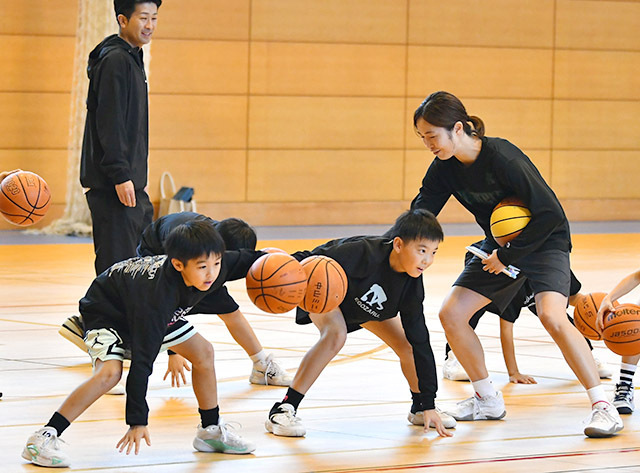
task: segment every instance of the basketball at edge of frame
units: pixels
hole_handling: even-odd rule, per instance
[[[49,188],[45,180],[37,174],[27,171],[18,171],[7,176],[0,184],[0,213],[8,222],[20,226],[29,226],[35,224],[45,216],[49,208],[51,200],[51,196]]]

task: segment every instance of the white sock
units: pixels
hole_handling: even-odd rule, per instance
[[[587,389],[587,393],[589,397],[592,406],[599,402],[603,401],[609,403],[608,399],[605,393],[604,386],[600,384],[589,389]]]
[[[257,353],[253,355],[250,355],[250,358],[253,362],[255,364],[259,363],[263,365],[265,364],[267,359],[267,355],[264,350],[263,348],[262,350]]]
[[[472,382],[473,387],[477,395],[481,398],[488,396],[496,396],[496,391],[489,377],[487,378]]]

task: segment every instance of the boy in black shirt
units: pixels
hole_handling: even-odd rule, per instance
[[[337,261],[345,271],[348,281],[347,294],[338,308],[323,314],[307,313],[298,307],[296,321],[299,325],[314,322],[320,333],[320,339],[305,355],[283,400],[274,405],[265,424],[266,429],[276,435],[297,437],[305,435],[306,431],[296,413],[301,400],[323,370],[344,345],[348,333],[362,327],[370,331],[391,347],[399,357],[402,371],[410,386],[413,402],[408,420],[415,424],[435,427],[440,436],[452,436],[444,429],[455,427],[455,420],[437,411],[435,407],[437,384],[436,368],[423,313],[424,288],[422,274],[432,263],[439,244],[443,238],[442,229],[432,213],[417,209],[403,213],[397,220],[388,237],[363,236],[331,241],[310,251],[297,252],[293,256],[299,261],[311,255],[326,255]]]
[[[28,439],[22,457],[40,466],[59,467],[70,465],[68,458],[59,448],[58,437],[75,419],[120,380],[125,348],[131,349],[131,366],[127,382],[126,423],[131,427],[116,446],[128,453],[134,448],[137,455],[143,439],[150,445],[150,439],[147,427],[149,410],[145,399],[153,362],[161,350],[170,347],[192,363],[194,392],[198,402],[201,419],[193,445],[199,451],[231,453],[251,453],[255,447],[227,429],[219,417],[213,349],[210,343],[194,331],[167,338],[167,327],[178,321],[208,294],[219,289],[228,280],[244,277],[249,267],[263,252],[241,251],[224,252],[224,242],[210,223],[200,221],[183,224],[173,230],[166,242],[167,256],[139,257],[116,263],[95,279],[79,305],[87,332],[85,340],[95,368],[93,376],[69,395],[47,424]]]
[[[192,313],[217,314],[223,322],[236,342],[242,347],[253,362],[252,370],[249,379],[251,384],[279,386],[289,386],[292,378],[278,363],[271,354],[266,353],[235,300],[230,295],[224,285],[219,290],[209,295],[190,311]],[[214,226],[223,239],[227,250],[237,250],[244,249],[255,250],[257,239],[255,231],[247,222],[236,218],[228,218],[221,221],[216,221],[204,215],[193,212],[180,212],[163,216],[144,229],[136,251],[138,256],[151,256],[165,254],[164,244],[171,230],[181,224],[192,221],[205,221]],[[59,332],[64,337],[86,351],[84,340],[84,330],[81,317],[71,316],[63,324]],[[172,386],[180,386],[180,382],[186,382],[184,369],[190,369],[183,357],[170,351],[169,363],[165,378],[170,374]],[[172,326],[172,332],[190,330],[191,323],[184,319],[179,327],[177,323]],[[117,386],[110,394],[124,393],[121,387]]]
[[[473,314],[491,302],[502,312],[527,279],[534,294],[539,318],[562,352],[569,365],[587,392],[593,410],[584,434],[590,437],[608,437],[623,429],[623,424],[616,410],[608,400],[584,338],[567,319],[566,310],[570,284],[569,254],[571,247],[569,224],[558,199],[528,157],[514,145],[504,139],[484,137],[484,124],[480,118],[469,115],[458,98],[441,90],[428,96],[414,113],[414,128],[426,146],[436,156],[425,175],[419,192],[411,207],[427,209],[437,215],[452,195],[472,214],[485,233],[482,249],[489,255],[486,259],[471,258],[442,304],[440,318],[450,345],[472,381],[475,394],[448,412],[458,420],[501,419],[506,413],[502,394],[493,387],[484,362],[484,354],[478,337],[468,323]],[[499,247],[491,235],[490,218],[492,211],[502,199],[517,196],[531,211],[531,221],[517,237],[503,247]],[[513,263],[522,271],[516,280],[503,274],[501,270]]]

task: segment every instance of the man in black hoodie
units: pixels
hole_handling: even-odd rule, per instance
[[[119,27],[119,33],[107,37],[90,53],[87,70],[90,82],[87,100],[87,115],[83,141],[80,176],[92,217],[96,275],[101,273],[115,263],[134,256],[137,243],[143,228],[151,223],[153,216],[153,207],[146,192],[148,168],[148,91],[141,47],[149,42],[156,26],[158,9],[163,0],[114,0],[114,7]]]

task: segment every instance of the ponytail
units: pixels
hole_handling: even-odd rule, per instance
[[[463,104],[457,97],[450,93],[442,91],[432,93],[426,98],[415,111],[413,119],[415,129],[418,119],[422,118],[427,122],[434,126],[452,130],[457,122],[462,122],[465,133],[470,136],[484,137],[485,129],[483,121],[478,116],[469,116]]]

